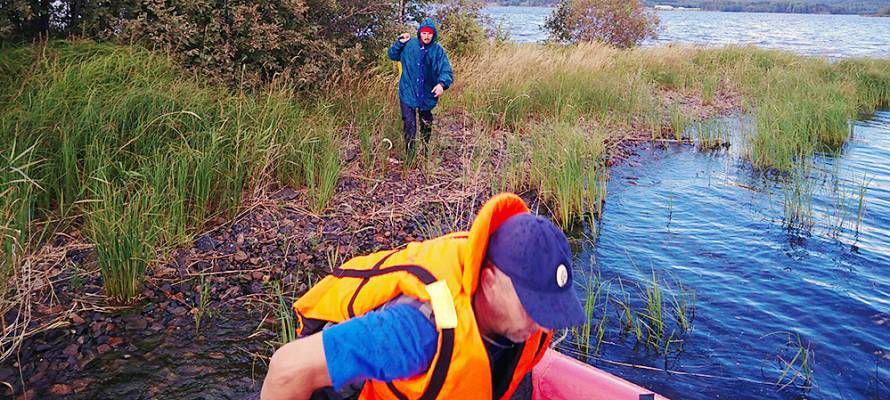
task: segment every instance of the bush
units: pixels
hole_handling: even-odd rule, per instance
[[[412,0],[377,2],[361,2],[342,0],[291,0],[276,2],[252,0],[127,0],[104,2],[85,0],[34,1],[23,0],[0,0],[0,42],[27,42],[37,39],[76,36],[99,40],[113,40],[127,44],[136,43],[172,54],[180,63],[213,76],[238,83],[270,80],[281,75],[291,78],[298,87],[313,86],[349,72],[352,67],[374,59],[392,42],[406,18],[419,19],[429,0]]]
[[[659,22],[658,17],[646,11],[643,2],[635,0],[562,0],[558,6],[547,20],[545,26],[550,33],[550,40],[558,42],[568,42],[573,43],[595,41],[601,42],[621,48],[629,48],[637,45],[647,38],[655,38]]]
[[[477,0],[446,0],[436,12],[435,19],[439,24],[438,28],[441,33],[440,44],[451,54],[455,56],[462,56],[478,53],[486,39],[486,33],[482,24],[483,17],[481,10],[484,6],[484,2]]]

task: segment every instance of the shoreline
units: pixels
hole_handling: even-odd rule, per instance
[[[139,347],[146,337],[170,336],[174,347],[214,334],[214,320],[226,315],[240,315],[253,322],[244,326],[244,336],[252,346],[256,368],[263,371],[263,356],[270,356],[279,320],[274,316],[281,299],[291,301],[339,261],[466,227],[472,214],[492,193],[502,165],[509,159],[508,138],[513,132],[508,123],[508,108],[493,116],[463,97],[480,90],[469,81],[448,94],[454,101],[437,110],[433,156],[408,169],[396,153],[373,154],[370,174],[356,125],[345,127],[338,154],[342,164],[332,198],[322,212],[313,212],[312,195],[307,187],[288,187],[268,181],[246,190],[246,199],[234,218],[215,217],[188,237],[192,239],[160,257],[164,260],[149,266],[137,309],[109,307],[105,302],[94,248],[78,229],[58,233],[50,243],[28,258],[35,297],[28,300],[26,331],[28,335],[17,354],[2,362],[0,381],[16,387],[14,396],[69,395],[91,397],[90,387],[98,383],[91,371],[99,366],[139,359],[152,352]],[[660,103],[655,122],[633,114],[615,116],[614,109],[587,118],[553,114],[574,122],[586,133],[600,129],[605,131],[603,156],[609,166],[621,162],[637,143],[665,141],[692,142],[675,132],[685,125],[671,120],[677,114],[692,121],[745,112],[748,105],[736,83],[725,77],[719,80],[706,102],[696,83],[655,86]],[[554,206],[534,187],[520,187],[517,191],[541,213],[554,214]],[[541,124],[550,109],[537,116],[516,115],[516,126]],[[603,65],[612,66],[614,58],[638,55],[593,48],[590,54],[606,54]],[[475,99],[483,104],[496,104],[497,99]],[[461,65],[470,77],[473,66]],[[189,371],[184,372],[200,375],[211,371]],[[511,100],[508,107],[523,106]],[[527,110],[535,110],[536,104],[527,104]],[[386,136],[374,136],[379,143]]]

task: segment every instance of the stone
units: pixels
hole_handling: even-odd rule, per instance
[[[201,235],[196,239],[194,243],[194,247],[198,250],[207,252],[208,251],[212,251],[216,250],[217,243],[211,236],[207,235]]]
[[[180,274],[177,269],[172,267],[162,267],[157,270],[155,274],[156,278],[172,278],[176,277]]]
[[[77,356],[79,353],[79,346],[77,343],[73,343],[69,345],[63,350],[63,354],[72,357]]]
[[[106,323],[97,321],[90,324],[90,329],[94,336],[95,335],[96,335],[104,331],[105,331],[105,327]]]
[[[96,359],[96,355],[90,352],[91,353],[86,353],[83,358],[79,361],[78,360],[77,366],[79,370],[83,370],[85,367]]]
[[[49,388],[49,393],[58,396],[64,396],[72,394],[74,392],[70,386],[65,384],[54,384]]]
[[[76,313],[72,313],[70,316],[72,323],[78,325],[86,323],[86,321]]]
[[[83,391],[88,386],[97,380],[93,378],[81,378],[75,380],[71,382],[71,388],[75,393]]]
[[[148,322],[145,318],[139,317],[131,317],[125,320],[125,325],[126,329],[131,330],[139,330],[137,331],[145,330],[148,326]]]

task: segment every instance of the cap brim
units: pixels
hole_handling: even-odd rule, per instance
[[[581,325],[587,320],[573,286],[558,292],[543,292],[526,288],[514,282],[514,287],[521,302],[527,313],[538,325],[551,330],[561,329]]]

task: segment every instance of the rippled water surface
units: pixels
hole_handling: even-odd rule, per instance
[[[604,280],[622,278],[626,284],[651,281],[652,272],[694,290],[697,300],[693,330],[684,339],[683,351],[666,358],[635,347],[633,339],[620,335],[614,324],[608,329],[601,359],[677,371],[673,374],[591,360],[599,367],[676,399],[789,399],[804,395],[812,398],[883,399],[890,397],[890,236],[890,113],[883,112],[854,123],[853,137],[840,155],[818,155],[810,181],[813,194],[813,228],[806,230],[786,229],[782,202],[785,192],[779,179],[754,172],[735,150],[707,154],[687,145],[644,149],[626,164],[611,169],[607,201],[597,241],[582,245],[577,266],[582,273],[599,273]],[[809,391],[788,388],[779,392],[774,384],[782,374],[775,359],[779,354],[790,360],[787,333],[797,334],[814,355],[814,388]],[[858,192],[865,187],[863,216],[857,228]]]
[[[657,15],[661,19],[662,25],[657,39],[646,44],[686,43],[695,45],[718,46],[732,44],[749,44],[764,47],[788,50],[807,55],[835,57],[859,57],[890,58],[890,18],[881,18],[845,15],[786,14],[659,11]],[[547,36],[543,23],[553,10],[546,7],[490,7],[485,9],[485,13],[501,24],[516,42],[535,42],[545,40]]]

